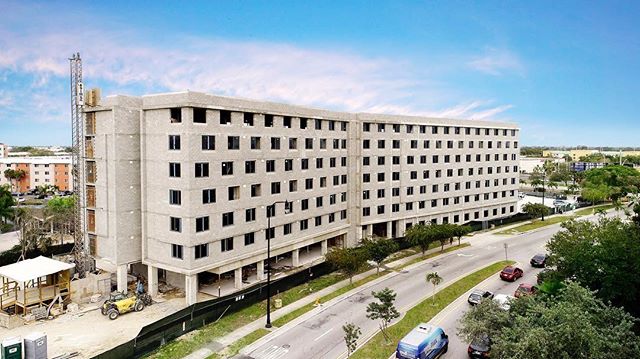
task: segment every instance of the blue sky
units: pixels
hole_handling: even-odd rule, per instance
[[[511,1],[319,1],[228,1],[30,2],[4,1],[0,3],[0,142],[16,145],[69,145],[70,139],[68,57],[78,50],[83,57],[85,86],[102,88],[103,95],[195,90],[215,94],[276,101],[344,111],[376,112],[516,122],[522,128],[521,141],[524,145],[545,145],[640,146],[640,102],[640,2],[552,1],[519,2]]]

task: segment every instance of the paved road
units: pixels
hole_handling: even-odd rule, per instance
[[[338,358],[345,354],[345,349],[341,326],[348,321],[361,327],[363,339],[378,331],[378,322],[366,319],[366,305],[374,299],[370,293],[388,287],[397,292],[396,306],[402,313],[432,293],[431,287],[426,285],[425,273],[436,271],[444,278],[443,286],[470,272],[505,258],[503,243],[509,244],[509,258],[519,260],[527,265],[531,255],[541,251],[547,239],[559,229],[559,224],[538,231],[511,237],[486,234],[477,235],[471,239],[472,246],[458,251],[434,258],[403,272],[390,274],[386,279],[368,288],[358,291],[353,295],[308,316],[301,322],[293,326],[287,326],[277,331],[276,336],[268,337],[268,340],[261,340],[243,351],[249,358],[262,359],[293,358]]]
[[[468,358],[467,351],[468,343],[461,340],[456,334],[459,320],[471,306],[466,302],[471,290],[464,295],[460,297],[432,319],[429,323],[442,327],[445,332],[449,334],[450,343],[448,352],[443,358]],[[500,293],[513,295],[516,289],[520,283],[536,284],[537,276],[541,269],[531,267],[529,263],[530,258],[536,253],[544,253],[544,241],[541,241],[536,249],[522,257],[522,252],[517,252],[512,259],[520,262],[520,266],[524,271],[524,277],[513,283],[505,282],[499,279],[497,275],[480,284],[477,288],[491,291],[497,294]],[[557,225],[536,234],[545,234],[549,237],[558,229]],[[607,213],[607,217],[613,217],[621,215],[621,213],[612,211]],[[598,216],[591,216],[583,218],[583,220],[597,221]],[[533,250],[537,247],[531,247]]]

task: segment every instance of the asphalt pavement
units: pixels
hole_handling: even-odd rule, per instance
[[[363,339],[374,335],[378,330],[378,322],[366,318],[366,305],[374,299],[370,293],[388,287],[397,292],[396,307],[403,313],[431,294],[433,289],[426,283],[425,274],[436,270],[444,280],[439,287],[441,288],[463,276],[497,261],[505,259],[504,243],[508,243],[508,257],[526,263],[532,255],[542,250],[547,239],[559,229],[558,224],[537,231],[515,236],[502,236],[485,233],[474,236],[470,239],[472,246],[428,260],[407,268],[403,271],[389,274],[385,279],[369,287],[361,288],[349,296],[332,305],[318,308],[295,320],[246,348],[241,352],[248,357],[258,359],[297,358],[311,359],[316,358],[339,358],[345,356],[346,350],[343,339],[342,325],[348,322],[353,323],[361,328]]]
[[[507,253],[508,259],[518,261],[526,276],[511,285],[500,281],[497,276],[481,285],[498,293],[512,294],[520,282],[535,282],[535,271],[529,265],[529,260],[534,254],[544,252],[544,245],[551,236],[559,230],[560,225],[556,224],[535,231],[513,236],[496,235],[489,233],[479,234],[469,239],[471,246],[421,262],[406,268],[402,271],[388,274],[384,279],[354,290],[351,294],[312,310],[252,344],[241,351],[243,358],[263,359],[296,358],[314,359],[318,358],[346,358],[346,350],[343,338],[342,324],[350,322],[360,327],[362,332],[361,341],[372,336],[379,330],[378,322],[366,318],[366,305],[374,299],[370,293],[388,287],[397,292],[396,307],[403,313],[432,294],[432,287],[426,283],[425,274],[436,270],[444,280],[438,288],[442,288],[462,277],[497,261],[505,259],[504,243],[508,244]],[[449,333],[451,341],[450,351],[445,358],[466,358],[467,343],[462,343],[455,334],[458,320],[464,309],[467,295],[464,295],[433,319]]]

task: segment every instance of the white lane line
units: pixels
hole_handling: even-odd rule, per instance
[[[330,329],[321,335],[314,339],[314,341],[316,341],[320,339],[326,335],[334,329],[335,328],[332,328]]]

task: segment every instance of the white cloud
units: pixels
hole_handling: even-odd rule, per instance
[[[118,89],[134,95],[150,92],[191,90],[223,95],[275,101],[347,111],[390,113],[441,117],[486,119],[509,109],[509,105],[490,107],[487,101],[465,101],[459,105],[435,111],[441,98],[454,103],[443,85],[429,83],[429,79],[415,64],[392,58],[373,58],[343,51],[317,50],[273,42],[235,41],[179,36],[152,41],[130,31],[101,29],[96,26],[73,28],[73,21],[56,20],[54,24],[46,21],[42,24],[35,18],[16,31],[10,22],[0,23],[0,70],[29,77],[31,82],[25,86],[13,85],[7,96],[18,99],[12,103],[12,112],[27,113],[27,107],[40,113],[29,119],[37,121],[69,121],[68,106],[68,58],[73,52],[80,51],[84,61],[84,77],[87,87],[98,85],[103,87],[103,94],[107,95]],[[503,56],[493,60],[477,59],[472,62],[477,68],[489,71],[513,67],[513,58]],[[17,94],[25,91],[32,93],[29,100]],[[0,79],[0,85],[6,84],[12,79]],[[43,28],[28,27],[37,23]]]
[[[483,55],[474,57],[471,61],[468,62],[468,66],[475,70],[488,74],[497,76],[502,75],[508,72],[512,73],[523,74],[524,70],[524,67],[519,57],[514,53],[505,49],[487,48]]]

